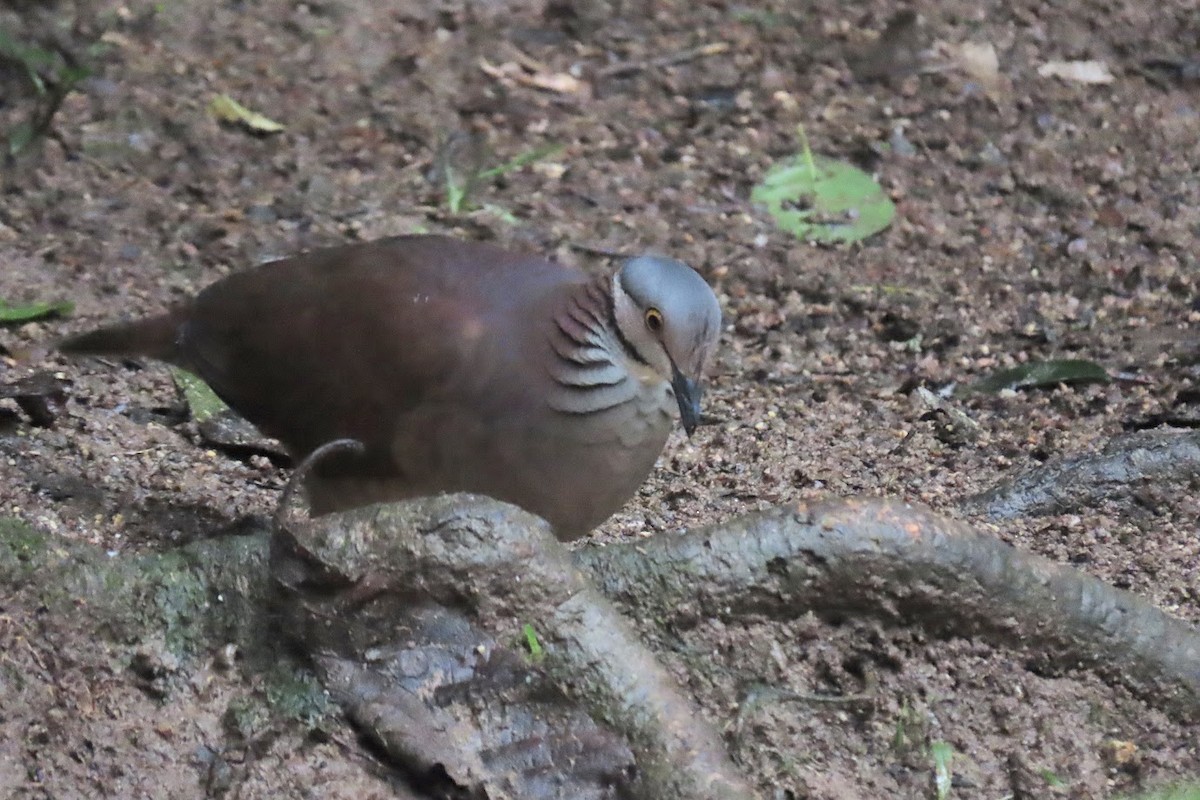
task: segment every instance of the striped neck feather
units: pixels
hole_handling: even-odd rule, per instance
[[[554,384],[550,399],[551,408],[571,414],[588,414],[617,407],[634,399],[639,389],[637,379],[631,376],[626,364],[630,355],[615,326],[609,278],[583,284],[568,296],[554,316],[554,328],[551,335],[552,348],[556,357],[550,371]]]

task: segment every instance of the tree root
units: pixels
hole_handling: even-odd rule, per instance
[[[1055,670],[1090,668],[1185,722],[1200,720],[1200,632],[1139,599],[1070,568],[1017,550],[969,526],[896,501],[861,500],[782,508],[686,534],[567,553],[540,519],[483,498],[449,496],[307,519],[284,508],[270,543],[269,570],[279,588],[269,616],[260,537],[212,540],[129,563],[61,556],[28,532],[0,538],[0,578],[45,597],[45,607],[71,610],[82,599],[97,628],[127,642],[156,636],[196,652],[231,641],[268,650],[284,636],[298,644],[354,720],[430,795],[477,798],[752,798],[753,790],[728,759],[720,739],[615,609],[677,630],[707,619],[787,619],[815,610],[829,619],[867,613],[894,625],[917,625],[936,635],[974,636],[1027,654],[1034,667]]]
[[[966,525],[899,502],[858,500],[778,509],[678,536],[660,536],[630,544],[581,551],[578,558],[607,596],[629,611],[685,627],[707,617],[726,619],[760,615],[790,619],[813,609],[828,615],[875,614],[894,624],[916,624],[938,635],[979,635],[996,644],[1029,652],[1034,663],[1053,669],[1090,668],[1187,721],[1200,719],[1200,632],[1132,594],[1110,586],[1079,571],[1021,551]]]
[[[272,570],[292,592],[290,629],[317,657],[356,717],[384,746],[397,745],[412,759],[407,724],[415,718],[405,694],[394,696],[395,704],[376,702],[387,690],[377,684],[381,674],[395,673],[396,665],[370,670],[357,669],[369,650],[413,639],[412,610],[433,603],[465,614],[492,638],[516,637],[530,625],[544,646],[545,657],[539,666],[561,694],[626,736],[637,757],[636,797],[659,800],[746,799],[756,795],[729,760],[720,740],[613,606],[602,597],[541,520],[515,508],[488,500],[450,496],[348,511],[302,522],[286,515],[272,551]],[[452,778],[491,797],[508,795],[512,788],[467,761],[445,765]],[[484,669],[486,659],[466,666],[469,672]],[[431,720],[433,730],[448,731],[440,720]]]
[[[1183,480],[1190,481],[1200,479],[1200,430],[1177,431],[1169,429],[1138,432],[1114,438],[1097,454],[1088,454],[1041,466],[1023,473],[988,491],[968,499],[963,504],[964,510],[998,520],[1020,517],[1064,513],[1094,505],[1105,499],[1124,493],[1143,481]]]
[[[312,655],[325,680],[364,730],[419,775],[440,770],[475,796],[611,797],[604,789],[619,786],[642,798],[750,797],[750,790],[728,762],[718,740],[593,585],[628,613],[679,629],[706,619],[793,618],[814,609],[827,617],[869,613],[896,625],[918,625],[937,635],[979,636],[997,645],[1022,651],[1041,670],[1090,668],[1185,721],[1200,719],[1200,633],[1127,592],[1013,547],[968,526],[898,502],[853,501],[775,510],[688,534],[583,550],[571,559],[538,519],[485,499],[447,497],[359,510],[302,522],[288,518],[273,547],[272,570],[289,588],[290,632]],[[428,698],[462,693],[490,687],[485,705],[513,717],[515,708],[548,722],[541,736],[510,726],[497,735],[494,722]],[[543,764],[575,787],[564,795],[531,790],[529,763]],[[527,623],[547,644],[544,663],[517,656],[512,642]],[[519,742],[516,762],[477,740],[490,723],[491,741]],[[595,754],[588,771],[572,772],[582,751]],[[612,729],[577,715],[580,707]],[[635,780],[625,770],[634,760],[640,772]],[[419,651],[421,670],[406,668]]]

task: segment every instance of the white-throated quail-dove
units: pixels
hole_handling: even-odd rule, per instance
[[[161,315],[71,336],[57,344],[67,354],[147,355],[195,372],[234,409],[301,458],[332,439],[355,438],[366,447],[362,454],[336,454],[316,465],[306,484],[314,513],[443,492],[470,491],[512,503],[545,518],[563,540],[584,535],[620,508],[647,478],[669,435],[676,406],[689,435],[698,423],[701,376],[716,347],[721,327],[721,311],[713,291],[695,270],[673,259],[647,255],[629,260],[611,277],[593,278],[575,269],[488,245],[435,236],[405,236],[311,252],[235,273],[203,289],[195,298]]]

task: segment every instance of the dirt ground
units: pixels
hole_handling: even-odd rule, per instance
[[[601,271],[611,266],[597,251],[660,251],[693,263],[718,290],[729,324],[705,403],[714,421],[690,440],[676,435],[641,494],[595,535],[599,542],[671,532],[784,502],[848,495],[901,496],[954,516],[959,500],[1027,467],[1094,449],[1128,429],[1200,424],[1200,79],[1200,20],[1191,1],[916,2],[917,22],[879,39],[897,7],[890,2],[609,2],[142,2],[10,3],[0,16],[7,37],[70,50],[92,71],[58,108],[48,137],[5,163],[0,189],[0,299],[74,301],[70,317],[0,328],[0,345],[9,353],[106,319],[156,310],[240,267],[319,245],[424,230],[491,239]],[[724,731],[736,758],[773,798],[937,797],[930,743],[947,742],[955,752],[951,797],[1116,797],[1200,775],[1200,732],[1084,670],[1046,675],[1027,657],[972,638],[938,638],[873,622],[808,620],[795,624],[700,625],[673,644],[673,667]],[[271,721],[250,747],[230,714],[264,693],[251,669],[219,658],[187,667],[168,693],[152,691],[129,663],[149,642],[104,642],[72,620],[44,613],[0,584],[0,794],[6,797],[390,797],[404,792],[335,716],[316,731],[294,720]],[[10,401],[0,401],[0,512],[62,539],[96,544],[117,559],[226,533],[244,518],[269,515],[288,470],[263,456],[237,457],[207,447],[185,419],[169,371],[157,364],[51,361],[69,383],[69,400],[53,427],[37,426]],[[1134,500],[993,526],[997,536],[1130,590],[1183,619],[1200,623],[1200,496],[1188,481],[1138,485]],[[814,149],[872,170],[899,206],[893,226],[861,246],[815,247],[797,242],[747,199],[772,162],[795,152],[801,123]],[[974,439],[945,441],[912,390],[967,383],[1001,367],[1039,358],[1086,358],[1104,365],[1119,381],[953,399],[980,427]],[[456,214],[446,207],[445,168],[491,167],[550,144],[563,149],[479,185]],[[0,61],[0,130],[25,120],[39,101],[20,69]],[[216,122],[207,104],[223,93],[287,126],[271,136]],[[867,709],[822,702],[741,702],[763,683],[803,696],[873,693]],[[1046,61],[1104,61],[1114,80],[1092,85],[1038,75]],[[958,55],[964,42],[993,45],[1000,61],[997,80],[967,73]],[[6,357],[0,379],[15,380],[30,368]]]

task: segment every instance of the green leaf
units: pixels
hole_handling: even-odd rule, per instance
[[[173,366],[171,371],[176,384],[183,393],[186,402],[193,418],[197,423],[202,423],[227,409],[227,405],[218,397],[206,383],[193,373]]]
[[[447,165],[444,171],[447,207],[450,213],[457,215],[463,210],[467,200],[468,190],[467,183],[458,179],[456,170]]]
[[[1034,388],[1055,386],[1059,384],[1074,384],[1094,382],[1107,383],[1110,379],[1106,369],[1092,361],[1076,359],[1064,359],[1062,360],[1034,361],[1015,367],[1001,370],[970,385],[966,391],[992,393],[1008,389]]]
[[[465,213],[475,207],[470,198],[474,190],[481,182],[499,177],[545,158],[558,154],[565,148],[561,145],[548,145],[522,153],[497,166],[486,168],[473,167],[461,174],[450,162],[455,154],[453,148],[447,147],[443,156],[445,162],[442,168],[445,190],[447,210],[453,214]],[[484,208],[510,224],[518,224],[519,220],[509,212],[498,206],[484,204]]]
[[[480,171],[478,178],[485,180],[500,176],[542,159],[556,155],[564,150],[564,145],[553,144],[538,148],[519,154],[503,164]]]
[[[286,129],[283,125],[257,112],[253,111],[242,105],[224,93],[214,97],[209,106],[210,113],[219,120],[224,122],[242,125],[251,132],[263,134],[272,134],[281,132]]]
[[[44,95],[47,87],[38,72],[39,68],[52,68],[56,61],[56,56],[53,52],[19,42],[11,38],[4,32],[0,30],[0,58],[15,62],[23,66],[30,81],[39,95]]]
[[[8,152],[10,156],[16,156],[23,152],[34,140],[36,133],[34,126],[29,121],[23,121],[14,126],[10,131],[8,135]]]
[[[935,781],[935,787],[937,800],[947,800],[950,794],[952,786],[952,772],[953,750],[949,744],[943,741],[936,741],[931,744],[930,751],[934,761]]]
[[[77,84],[90,76],[92,72],[90,68],[82,66],[66,66],[58,73],[57,77],[60,85],[59,91],[65,94],[74,88]]]
[[[1041,777],[1045,780],[1048,785],[1054,788],[1061,788],[1069,786],[1069,783],[1061,778],[1052,770],[1048,768],[1043,768],[1039,773]]]
[[[530,654],[536,661],[544,656],[544,651],[541,645],[537,634],[534,628],[531,624],[527,623],[523,625],[522,631]]]
[[[17,306],[11,305],[0,298],[0,323],[21,323],[40,319],[48,317],[69,314],[74,308],[73,302],[61,301],[49,303],[35,303]]]
[[[0,57],[20,63],[28,69],[32,70],[40,67],[53,65],[55,59],[55,54],[47,50],[15,40],[2,30],[0,30]]]
[[[520,224],[520,220],[511,212],[502,206],[490,203],[485,203],[481,206],[481,210],[490,214],[496,217],[506,224],[515,226]]]
[[[752,190],[751,200],[764,206],[778,225],[799,238],[822,243],[858,242],[887,228],[895,216],[895,207],[879,185],[869,174],[847,163],[811,153],[801,131],[804,148],[801,153],[769,170],[761,183]]]

